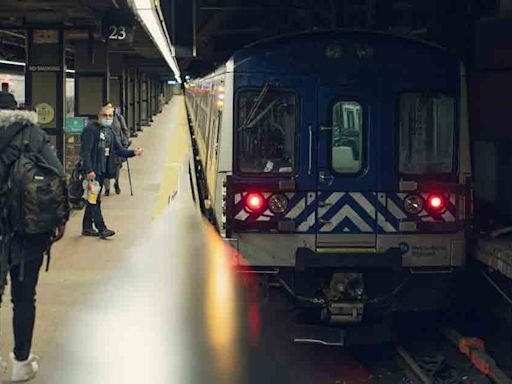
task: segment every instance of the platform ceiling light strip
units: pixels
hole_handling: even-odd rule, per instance
[[[175,58],[172,52],[173,47],[166,37],[166,35],[162,29],[163,23],[158,17],[157,12],[154,5],[154,1],[150,0],[132,0],[135,10],[166,61],[174,73],[176,80],[181,83],[180,71]]]
[[[0,60],[0,64],[12,65],[17,66],[23,66],[23,68],[26,64],[22,62],[11,61],[5,60]],[[66,72],[69,73],[75,73],[75,70],[67,69],[66,68]]]

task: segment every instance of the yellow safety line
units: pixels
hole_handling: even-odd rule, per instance
[[[183,96],[174,96],[176,99],[181,98],[173,102],[179,102],[172,117],[176,121],[169,123],[176,126],[169,128],[174,130],[171,136],[167,157],[161,179],[158,197],[155,204],[153,212],[153,218],[158,217],[165,209],[168,205],[169,199],[178,188],[178,181],[184,159],[189,150],[189,133]]]
[[[316,252],[319,253],[377,253],[377,249],[373,248],[316,248]]]

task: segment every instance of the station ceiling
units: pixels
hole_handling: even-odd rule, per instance
[[[124,54],[126,58],[145,67],[145,71],[157,73],[164,77],[170,75],[170,70],[144,29],[136,22],[132,12],[126,0],[0,0],[0,59],[19,61],[25,61],[25,30],[31,26],[62,25],[66,30],[66,37],[68,48],[67,61],[69,67],[73,68],[73,48],[76,41],[88,39],[90,30],[96,38],[101,38],[101,22],[110,14],[121,15],[126,19],[130,19],[133,24],[133,38],[125,41],[110,41],[110,51]]]
[[[192,58],[183,58],[179,60],[182,72],[203,73],[224,62],[233,51],[251,42],[268,37],[285,33],[338,28],[343,29],[367,29],[391,32],[413,36],[435,42],[453,50],[462,57],[466,54],[468,37],[475,22],[480,19],[497,15],[504,0],[277,0],[189,0],[196,1],[196,44],[197,56]]]
[[[475,24],[478,20],[495,17],[500,14],[505,2],[512,8],[512,1],[506,0],[155,0],[167,13],[165,19],[171,36],[173,19],[168,14],[178,3],[194,6],[193,27],[195,55],[178,57],[178,62],[182,73],[194,76],[204,74],[226,61],[233,52],[247,44],[265,38],[285,33],[338,28],[349,29],[367,29],[391,32],[418,37],[443,45],[464,59],[469,52],[468,42]],[[0,59],[24,60],[25,28],[29,25],[59,24],[66,26],[69,45],[69,65],[73,67],[73,42],[87,38],[88,30],[92,30],[98,38],[101,34],[100,22],[110,13],[125,13],[134,20],[132,12],[128,6],[128,0],[0,0]],[[125,54],[128,59],[146,65],[149,69],[164,76],[170,73],[158,50],[139,23],[134,23],[133,40],[112,43],[111,50]]]

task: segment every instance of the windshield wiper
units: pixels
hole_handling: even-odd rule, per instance
[[[249,113],[244,122],[240,127],[240,129],[243,129],[249,126],[249,124],[253,118],[257,110],[260,106],[270,87],[270,83],[265,83],[265,84],[262,89]]]

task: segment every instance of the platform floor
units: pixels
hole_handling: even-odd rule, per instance
[[[472,253],[475,258],[489,267],[493,270],[499,271],[502,274],[509,279],[512,279],[512,240],[509,238],[503,239],[483,238],[485,239],[480,239],[477,246]]]
[[[100,290],[103,282],[107,282],[112,274],[122,265],[128,250],[134,245],[144,241],[150,223],[164,208],[167,204],[169,193],[176,187],[178,163],[187,149],[187,121],[183,96],[176,96],[164,108],[163,112],[154,117],[154,122],[134,139],[133,147],[140,146],[144,148],[143,157],[130,159],[134,196],[130,196],[126,165],[121,170],[121,195],[113,195],[103,198],[102,207],[107,226],[117,232],[113,238],[106,240],[81,237],[81,222],[84,211],[74,211],[68,225],[64,238],[52,248],[51,270],[47,273],[42,270],[38,287],[36,325],[32,351],[41,357],[40,373],[33,383],[49,383],[48,377],[53,370],[59,369],[59,361],[48,361],[49,356],[66,340],[66,323],[74,312],[85,304],[91,292]],[[9,294],[6,293],[1,313],[1,346],[2,356],[6,357],[13,346],[11,321],[12,313]]]

